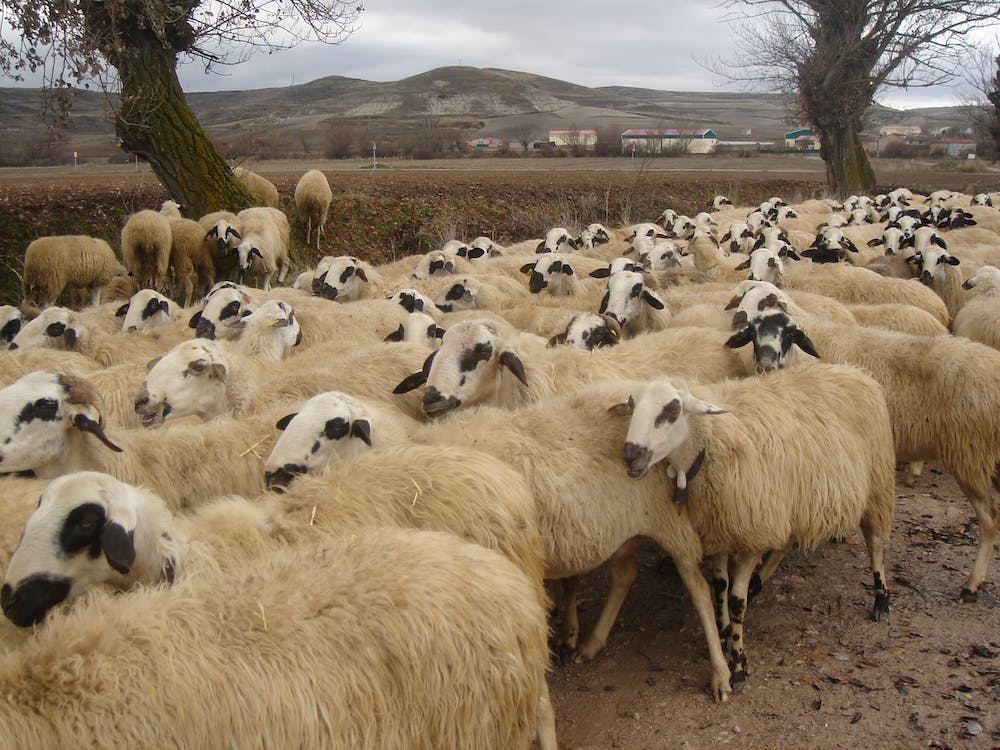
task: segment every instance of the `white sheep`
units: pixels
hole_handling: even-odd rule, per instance
[[[573,314],[563,331],[550,338],[548,346],[567,345],[573,348],[588,350],[617,345],[621,339],[621,328],[616,321],[608,316],[591,313],[578,312]]]
[[[313,294],[331,300],[342,302],[368,298],[372,295],[372,285],[381,281],[382,277],[370,264],[352,256],[326,256],[317,263],[312,284]]]
[[[0,473],[33,472],[40,478],[51,478],[79,470],[101,470],[123,481],[149,486],[161,495],[172,508],[183,508],[228,492],[254,496],[264,489],[260,458],[251,448],[266,452],[274,435],[273,425],[283,408],[242,420],[220,419],[211,424],[178,422],[154,431],[146,429],[114,429],[110,437],[104,429],[103,401],[92,384],[83,378],[36,370],[0,391],[0,425],[6,442],[0,464]]]
[[[238,166],[233,169],[233,173],[235,177],[245,184],[250,193],[257,196],[262,202],[264,206],[275,208],[279,207],[279,194],[276,187],[270,181],[258,174],[242,166]]]
[[[865,327],[849,327],[813,321],[806,332],[824,361],[855,365],[870,373],[883,388],[889,408],[897,460],[904,462],[936,460],[955,478],[975,510],[980,527],[979,542],[974,566],[960,594],[962,601],[974,601],[986,575],[1000,523],[1000,513],[989,491],[1000,459],[1000,351],[956,336],[917,336]],[[776,323],[769,326],[768,337],[772,349],[786,354],[790,345],[783,328],[796,326],[790,318],[784,326],[777,324],[784,313],[772,313]],[[745,341],[756,336],[752,324],[741,336]]]
[[[567,258],[565,253],[543,254],[537,259],[522,266],[521,271],[529,276],[528,289],[533,294],[545,293],[556,296],[582,296],[588,294],[592,295],[599,289],[586,277],[595,269],[607,267],[603,261],[576,256]],[[587,307],[587,303],[582,301],[581,306]]]
[[[22,312],[19,308],[9,305],[2,305],[0,308],[0,344],[4,343],[9,344],[20,330],[25,322],[25,318]]]
[[[577,240],[570,234],[568,230],[562,227],[554,227],[547,231],[543,240],[536,245],[535,253],[545,253],[550,252],[555,253],[576,251],[579,246]]]
[[[453,324],[446,332],[440,349],[425,360],[423,368],[401,381],[394,392],[407,393],[425,385],[421,408],[427,416],[438,416],[461,407],[489,404],[515,409],[585,383],[623,377],[640,377],[668,373],[711,380],[752,374],[752,365],[722,346],[725,333],[707,328],[667,329],[626,340],[613,347],[584,351],[568,347],[549,348],[544,338],[517,331],[502,321],[472,319]]]
[[[104,240],[83,235],[43,236],[32,241],[27,247],[24,258],[23,279],[24,298],[26,303],[40,307],[52,305],[63,291],[80,290],[87,294],[89,304],[96,305],[100,303],[100,290],[116,276],[125,272],[108,243]]]
[[[179,314],[179,309],[177,304],[155,290],[141,290],[131,297],[129,301],[118,308],[115,315],[123,318],[121,329],[124,333],[149,329],[169,324],[177,319]]]
[[[960,263],[959,259],[948,252],[946,243],[932,227],[921,227],[914,232],[913,243],[915,262],[921,283],[935,291],[945,303],[950,317],[954,318],[965,302],[966,294],[962,287],[963,281],[961,271],[956,268]]]
[[[384,337],[385,342],[407,342],[435,350],[438,346],[446,330],[437,325],[436,320],[426,313],[416,310],[407,315],[396,330]]]
[[[241,335],[245,327],[244,318],[251,313],[253,308],[249,295],[246,290],[232,282],[220,282],[207,295],[202,309],[192,315],[188,325],[195,329],[195,337],[223,340],[235,340]]]
[[[1000,350],[1000,270],[992,266],[983,266],[977,270],[975,274],[963,283],[963,288],[972,292],[972,296],[955,316],[952,322],[952,331],[957,336],[962,336]]]
[[[167,275],[172,238],[169,220],[164,215],[149,209],[130,214],[121,231],[121,241],[122,255],[125,267],[136,277],[140,288],[162,288]]]
[[[702,386],[678,387],[665,378],[633,385],[615,413],[632,416],[622,450],[628,476],[641,480],[655,464],[664,460],[676,486],[664,503],[679,503],[699,535],[706,554],[728,556],[730,576],[715,583],[729,644],[729,665],[735,687],[746,678],[746,659],[742,634],[751,577],[763,554],[773,550],[779,555],[793,545],[809,549],[860,526],[868,549],[876,596],[870,618],[882,622],[888,618],[890,600],[883,556],[890,535],[895,503],[893,443],[887,406],[878,383],[853,367],[817,365],[812,368],[770,373],[761,377]]]
[[[272,277],[279,283],[283,282],[290,266],[289,253],[290,229],[287,217],[278,208],[256,207],[242,210],[237,216],[240,223],[242,238],[236,249],[239,260],[239,280],[241,284],[245,279],[249,279],[265,291],[270,289]]]
[[[601,302],[598,312],[614,319],[620,327],[624,337],[631,338],[650,331],[659,331],[668,327],[670,320],[670,311],[666,307],[664,299],[646,284],[643,274],[632,271],[621,271],[608,276],[607,291]]]
[[[702,554],[701,544],[685,513],[678,513],[669,499],[670,483],[664,470],[658,469],[642,482],[631,482],[619,464],[626,426],[622,420],[609,419],[607,409],[628,394],[616,380],[553,396],[539,403],[512,411],[487,407],[461,412],[421,429],[416,438],[427,444],[472,447],[495,456],[522,471],[533,493],[545,550],[546,578],[568,578],[572,579],[610,560],[611,593],[588,639],[576,650],[579,628],[572,599],[568,602],[567,617],[558,640],[563,657],[576,651],[580,659],[590,660],[603,648],[625,594],[636,574],[634,558],[641,537],[652,538],[671,556],[690,595],[705,634],[712,667],[712,693],[720,701],[730,694],[729,672],[722,654],[708,586],[698,567]]]
[[[181,211],[181,205],[177,202],[171,199],[169,199],[162,202],[159,212],[169,220],[173,220],[183,218]]]
[[[74,311],[61,307],[47,307],[35,317],[22,326],[9,345],[10,349],[45,348],[47,349],[72,350],[76,349],[81,330]]]
[[[555,731],[545,683],[546,649],[545,612],[524,574],[502,556],[447,534],[394,529],[371,529],[269,553],[232,570],[180,578],[171,586],[143,587],[117,597],[98,590],[64,614],[54,614],[3,668],[0,678],[5,694],[18,695],[0,713],[0,732],[17,746],[63,746],[73,738],[90,746],[114,747],[125,739],[139,746],[237,746],[398,748],[423,746],[528,748],[542,726],[544,748],[555,748]],[[105,505],[99,507],[118,522],[129,523]],[[42,670],[55,679],[35,679]]]
[[[278,300],[268,300],[252,311],[250,315],[243,317],[242,321],[245,327],[235,346],[236,349],[251,357],[264,361],[278,362],[285,358],[287,351],[303,342],[300,324],[292,308],[288,303]]]
[[[504,255],[504,248],[498,245],[492,240],[485,236],[478,236],[469,244],[468,251],[466,258],[471,262],[484,262],[497,257]]]
[[[315,231],[316,239],[316,248],[319,249],[333,195],[329,182],[323,172],[317,169],[313,169],[308,171],[301,177],[296,185],[294,193],[294,200],[300,221],[304,221],[306,225],[306,245],[310,243],[312,232]]]

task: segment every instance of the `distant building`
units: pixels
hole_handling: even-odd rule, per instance
[[[914,125],[891,124],[879,127],[879,135],[884,136],[895,135],[907,137],[920,135],[922,131],[920,126]]]
[[[712,153],[718,142],[718,134],[713,129],[628,129],[621,134],[622,154],[629,155],[634,153],[655,154],[674,149],[681,149],[689,153]]]
[[[499,147],[504,144],[500,138],[492,137],[475,138],[467,142],[468,145],[474,148],[484,148]]]
[[[813,130],[806,128],[801,128],[785,133],[784,138],[784,148],[802,151],[818,151],[820,147],[818,136]]]
[[[590,129],[570,129],[566,130],[549,130],[549,142],[558,147],[562,146],[591,148],[597,143],[597,131]]]

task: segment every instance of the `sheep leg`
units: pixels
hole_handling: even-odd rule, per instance
[[[284,283],[285,279],[290,268],[290,261],[287,256],[281,259],[279,263],[277,279],[278,283]]]
[[[551,701],[547,681],[543,681],[541,694],[539,697],[537,739],[538,750],[557,750],[557,741],[554,710]]]
[[[793,545],[789,545],[780,550],[770,550],[763,556],[761,562],[752,575],[748,590],[748,603],[752,601],[761,591],[764,585],[774,573],[780,563],[791,550]]]
[[[908,487],[913,487],[920,478],[923,472],[924,463],[920,460],[915,462],[910,462],[906,464],[903,480],[904,485]]]
[[[604,646],[626,596],[637,574],[635,556],[641,544],[640,538],[632,538],[620,546],[609,560],[611,587],[606,601],[597,622],[579,652],[577,661],[591,661]]]
[[[730,624],[728,608],[729,577],[728,572],[728,555],[720,554],[712,557],[711,562],[712,580],[711,580],[717,627],[724,645],[728,639],[730,630]]]
[[[884,564],[884,547],[889,535],[889,528],[878,529],[868,517],[862,517],[861,528],[868,549],[873,578],[875,594],[875,602],[869,618],[876,622],[886,622],[889,616],[890,600]]]
[[[960,592],[960,601],[968,603],[975,602],[978,596],[978,590],[986,578],[989,563],[992,557],[1000,521],[1000,509],[993,500],[989,489],[975,489],[963,487],[976,513],[979,526],[979,540],[975,562],[971,574]]]
[[[730,573],[729,611],[731,623],[731,630],[729,642],[729,664],[731,672],[731,683],[734,692],[739,692],[745,683],[748,673],[744,642],[743,626],[747,608],[748,591],[750,579],[760,559],[758,555],[742,554],[735,557]]]
[[[579,632],[579,624],[576,598],[579,581],[579,576],[570,576],[562,579],[562,621],[558,641],[558,657],[561,664],[571,663],[576,650]]]
[[[95,307],[100,304],[101,290],[101,286],[94,286],[90,287],[90,305]]]
[[[702,573],[696,560],[682,559],[680,555],[673,557],[676,569],[686,587],[700,620],[706,639],[712,667],[712,693],[717,701],[726,701],[732,692],[730,671],[723,652],[716,624],[711,592],[708,583]]]

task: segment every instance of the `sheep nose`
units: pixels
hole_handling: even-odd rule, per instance
[[[641,478],[648,470],[651,454],[650,449],[631,442],[626,442],[624,447],[623,456],[628,476],[632,478]]]
[[[455,409],[461,404],[460,400],[454,396],[445,397],[433,386],[426,386],[422,401],[422,409],[425,414],[431,417],[439,416]]]
[[[545,280],[542,274],[536,271],[532,271],[529,282],[529,289],[531,293],[539,293],[545,286]]]
[[[925,270],[921,273],[920,280],[922,284],[929,285],[932,283],[932,277],[930,271]]]
[[[17,606],[20,600],[20,596],[13,589],[10,585],[5,583],[0,590],[0,606],[6,615],[10,609]]]

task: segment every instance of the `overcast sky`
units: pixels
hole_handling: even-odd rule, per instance
[[[730,29],[723,19],[725,11],[713,0],[696,0],[671,4],[662,0],[632,0],[628,3],[599,0],[576,0],[571,3],[539,3],[534,0],[487,2],[480,0],[366,0],[360,28],[340,46],[305,44],[289,51],[258,55],[237,66],[221,66],[215,74],[205,74],[202,65],[183,65],[179,75],[186,91],[280,87],[334,75],[377,81],[394,81],[442,66],[462,65],[508,69],[543,75],[586,86],[620,85],[679,91],[735,90],[697,62],[715,54],[729,55],[733,50]],[[893,92],[879,101],[900,108],[941,105],[950,106],[961,103],[961,91],[957,88]]]

